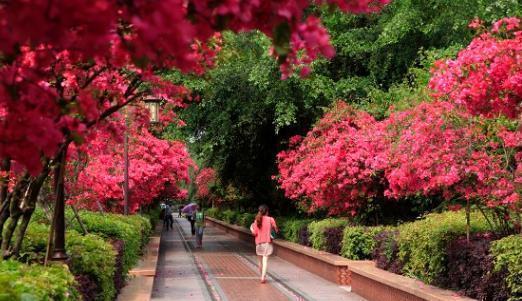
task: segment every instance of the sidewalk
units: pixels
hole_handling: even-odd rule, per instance
[[[269,261],[269,275],[267,284],[260,284],[253,244],[249,245],[214,227],[206,227],[203,242],[203,249],[194,249],[194,239],[190,233],[190,225],[186,219],[176,219],[174,230],[163,234],[158,265],[158,272],[154,282],[153,300],[213,300],[244,301],[257,300],[261,301],[298,300],[307,300],[364,301],[364,299],[350,292],[346,289],[323,279],[277,257],[271,257]]]

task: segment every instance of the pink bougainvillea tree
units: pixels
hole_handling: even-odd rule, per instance
[[[196,186],[197,191],[196,193],[196,197],[203,200],[209,198],[210,194],[210,190],[211,186],[215,183],[216,179],[216,172],[213,168],[208,167],[201,169],[198,173],[194,182]]]
[[[434,96],[439,99],[448,100],[464,107],[472,114],[478,114],[488,117],[494,117],[504,115],[510,118],[519,118],[522,111],[522,24],[518,18],[506,18],[495,22],[491,30],[484,32],[477,37],[463,50],[459,52],[456,59],[437,62],[434,67],[433,74],[429,85],[435,92]]]
[[[379,140],[379,133],[373,132],[376,122],[369,114],[354,109],[342,102],[338,102],[314,127],[304,138],[298,136],[291,138],[291,148],[278,154],[280,176],[278,180],[287,197],[294,199],[304,199],[310,202],[310,209],[329,208],[330,213],[347,212],[355,212],[359,205],[369,197],[374,196],[382,191],[382,183],[376,171],[377,166],[381,165],[381,152]]]
[[[102,131],[94,133],[91,141],[70,154],[75,159],[69,163],[67,188],[70,196],[70,202],[81,208],[88,208],[94,210],[98,210],[100,206],[109,211],[122,212],[123,204],[123,173],[124,163],[122,141],[125,120],[124,116],[119,115],[111,119],[113,131]],[[131,197],[129,206],[130,212],[136,212],[140,206],[147,205],[158,196],[164,195],[171,198],[181,197],[187,191],[181,190],[179,184],[189,182],[189,168],[194,166],[184,143],[176,141],[172,142],[159,139],[149,133],[146,126],[134,117],[127,130],[129,137],[129,188]]]

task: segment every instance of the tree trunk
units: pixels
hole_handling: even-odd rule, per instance
[[[8,186],[9,178],[8,174],[10,170],[10,167],[11,163],[9,158],[3,158],[0,164],[0,170],[3,174],[5,172],[7,175],[4,177],[0,177],[0,204],[4,204],[5,201],[6,203],[8,191]]]
[[[6,215],[2,214],[2,220],[0,220],[0,229],[2,234],[2,238],[0,246],[0,259],[9,254],[8,253],[9,247],[13,233],[16,228],[19,218],[22,213],[19,207],[24,193],[27,192],[27,186],[29,182],[29,175],[26,173],[18,179],[17,183],[5,202],[9,202],[9,208],[4,211],[9,213]],[[7,228],[4,230],[4,226],[7,221]]]
[[[19,255],[20,249],[21,249],[24,237],[31,218],[34,211],[34,207],[24,212],[22,216],[22,221],[19,226],[18,224],[17,230],[15,233],[15,240],[14,245],[11,252],[12,256],[18,257]]]
[[[0,177],[0,244],[1,246],[2,239],[3,227],[5,223],[9,216],[9,211],[8,188],[8,180],[9,180],[8,176]],[[10,170],[10,159],[4,158],[1,162],[0,171],[8,173]]]
[[[471,207],[470,201],[468,198],[466,206],[466,232],[467,242],[470,243],[470,233],[471,229],[470,224],[470,213]]]
[[[48,164],[44,164],[45,167],[38,177],[35,178],[30,184],[27,197],[24,201],[24,205],[22,209],[23,214],[22,217],[22,221],[20,225],[19,224],[15,233],[15,242],[13,246],[12,253],[14,256],[18,256],[24,239],[27,228],[31,218],[36,206],[37,199],[43,184],[49,173],[49,169]]]

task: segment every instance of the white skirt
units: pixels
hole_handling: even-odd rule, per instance
[[[256,245],[256,254],[259,256],[268,256],[272,255],[273,251],[273,247],[272,243],[262,243]]]

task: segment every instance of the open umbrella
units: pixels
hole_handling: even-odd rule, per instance
[[[196,208],[197,204],[195,203],[191,203],[183,207],[182,212],[182,213],[186,213],[187,214],[191,213],[196,210]]]

